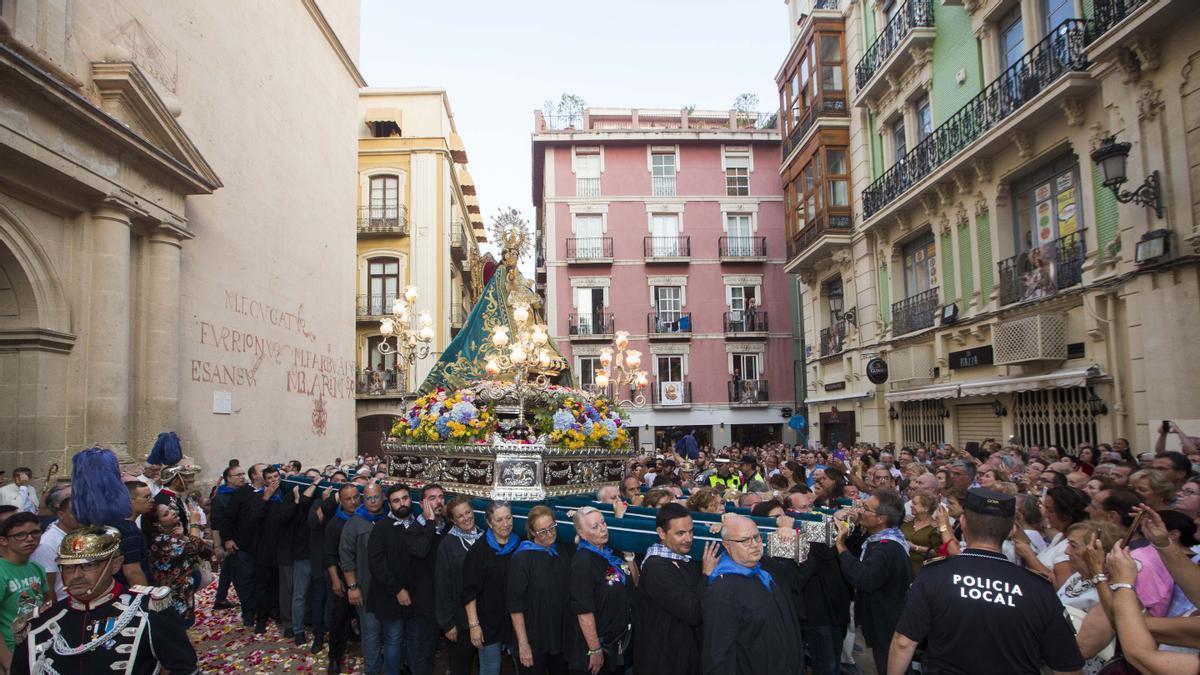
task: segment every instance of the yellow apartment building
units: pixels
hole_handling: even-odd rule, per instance
[[[472,178],[466,168],[467,154],[456,127],[446,91],[433,89],[363,89],[359,98],[358,184],[356,274],[356,411],[359,453],[376,452],[382,434],[404,407],[406,397],[418,386],[460,327],[482,288],[483,262],[479,247],[486,236]],[[391,315],[393,304],[411,285],[417,288],[416,314],[429,313],[434,334],[427,355],[420,355],[408,369],[394,354],[379,350],[385,339],[380,330],[380,319]]]

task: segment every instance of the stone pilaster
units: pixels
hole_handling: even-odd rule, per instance
[[[87,385],[84,439],[85,446],[100,445],[111,448],[122,460],[129,456],[129,441],[131,330],[131,213],[118,205],[106,202],[92,212],[90,220],[91,266],[88,316]]]
[[[146,251],[148,278],[145,324],[146,352],[143,359],[145,405],[138,436],[139,447],[135,449],[135,455],[148,452],[159,432],[178,431],[179,414],[180,346],[180,309],[181,239],[170,231],[157,231],[148,237]]]

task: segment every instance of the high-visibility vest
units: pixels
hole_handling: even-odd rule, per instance
[[[721,487],[737,489],[740,489],[741,485],[741,478],[737,475],[732,475],[727,478],[722,478],[717,474],[713,473],[709,478],[710,487],[716,488]]]

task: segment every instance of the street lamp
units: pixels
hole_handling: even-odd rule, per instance
[[[510,327],[506,325],[496,325],[492,327],[489,341],[483,345],[482,350],[485,363],[485,371],[490,378],[498,379],[511,377],[518,399],[518,427],[525,429],[524,401],[529,386],[529,376],[533,374],[537,384],[544,385],[548,383],[545,373],[557,374],[558,370],[549,346],[550,339],[546,325],[534,323],[531,309],[527,303],[516,303],[509,309],[515,334],[510,335]]]
[[[1159,171],[1153,171],[1143,183],[1132,191],[1121,190],[1120,186],[1128,181],[1126,173],[1126,161],[1132,145],[1127,142],[1116,142],[1115,136],[1110,136],[1102,140],[1101,145],[1091,153],[1091,157],[1101,170],[1103,185],[1109,188],[1120,203],[1134,203],[1141,206],[1153,208],[1158,218],[1163,218],[1164,211]]]
[[[648,373],[641,369],[641,351],[628,349],[629,332],[616,330],[613,345],[602,349],[599,358],[601,368],[596,371],[594,378],[595,386],[607,395],[609,383],[613,384],[614,398],[620,405],[640,408],[645,406],[645,397],[643,391],[648,384]],[[633,391],[629,399],[621,400],[619,393],[624,387],[628,387]]]
[[[405,293],[393,302],[391,316],[385,316],[380,323],[380,332],[383,338],[376,349],[383,355],[395,355],[397,364],[401,366],[401,374],[406,387],[408,382],[408,370],[416,360],[426,358],[430,352],[430,345],[434,336],[433,321],[428,312],[415,313],[415,304],[419,295],[416,287],[411,285],[406,288]],[[397,340],[394,348],[389,340],[393,335]]]

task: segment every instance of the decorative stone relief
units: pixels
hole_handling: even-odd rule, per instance
[[[977,218],[988,214],[989,210],[988,202],[982,193],[977,193],[977,194],[974,206],[975,215]]]
[[[1094,123],[1089,126],[1092,132],[1089,138],[1089,142],[1091,150],[1094,150],[1100,147],[1104,140],[1109,134],[1107,130],[1098,123]]]
[[[1190,81],[1190,77],[1194,67],[1193,65],[1194,61],[1200,58],[1200,52],[1195,52],[1190,55],[1182,67],[1180,72],[1181,78],[1179,90],[1181,94],[1187,93]]]
[[[1144,81],[1141,85],[1141,93],[1138,99],[1138,114],[1139,120],[1146,121],[1153,121],[1157,116],[1158,112],[1164,105],[1162,98],[1162,91],[1154,87],[1152,81]]]
[[[959,202],[956,213],[956,221],[959,228],[969,226],[969,218],[967,210],[962,202]]]
[[[919,199],[926,216],[931,217],[937,214],[937,198],[932,194],[926,193],[921,195]]]
[[[997,194],[995,200],[995,204],[998,208],[1002,208],[1008,206],[1010,195],[1010,186],[1006,183],[1000,183],[997,187]]]
[[[944,215],[942,215],[938,220],[936,224],[936,230],[939,235],[944,235],[948,232],[950,227],[950,223],[949,218]]]
[[[1012,139],[1017,148],[1017,151],[1020,158],[1027,159],[1033,155],[1033,137],[1029,132],[1023,131],[1019,131],[1012,134]]]
[[[973,175],[969,171],[963,170],[955,172],[952,177],[957,191],[961,194],[967,194],[972,186]]]
[[[1084,119],[1084,111],[1081,102],[1075,98],[1065,98],[1058,101],[1058,103],[1063,112],[1069,126],[1075,127],[1082,126]]]
[[[933,52],[932,47],[910,47],[908,51],[914,62],[916,68],[920,68],[927,64],[932,60]]]
[[[1116,51],[1116,64],[1122,74],[1122,83],[1129,84],[1139,81],[1141,74],[1141,68],[1137,56],[1133,51],[1126,49],[1120,49]]]
[[[976,158],[971,161],[971,166],[975,173],[976,178],[981,184],[990,181],[991,177],[991,167],[989,162],[983,158]]]
[[[952,205],[954,196],[954,188],[953,184],[940,182],[934,185],[939,199],[939,204],[942,209],[947,209]]]
[[[1140,68],[1142,72],[1150,72],[1157,71],[1161,65],[1161,59],[1159,47],[1156,41],[1147,36],[1139,36],[1133,40],[1129,47],[1130,51],[1135,55],[1140,64]]]

